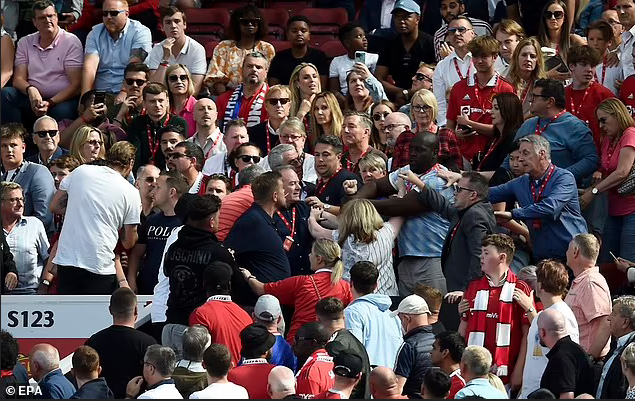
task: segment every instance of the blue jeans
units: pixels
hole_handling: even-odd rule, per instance
[[[608,216],[606,222],[605,228],[602,237],[603,243],[600,258],[600,262],[612,262],[613,258],[610,256],[609,251],[613,252],[617,257],[621,257],[630,261],[635,261],[635,214],[621,216]]]
[[[1,117],[2,123],[15,122],[23,123],[23,121],[34,118],[34,114],[31,108],[28,96],[17,89],[12,87],[6,87],[1,89]],[[76,97],[58,104],[46,113],[57,121],[65,119],[74,120],[77,116],[78,98]],[[30,127],[26,127],[30,132]]]

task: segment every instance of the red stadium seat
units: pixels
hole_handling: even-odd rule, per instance
[[[234,2],[230,1],[211,1],[213,2],[209,2],[209,8],[220,8],[225,9],[231,13],[235,9],[243,7],[249,4],[249,2],[237,2],[239,1]]]
[[[288,11],[290,15],[297,15],[302,10],[308,7],[312,7],[310,1],[265,1],[265,8],[280,8],[284,9]]]
[[[287,24],[289,18],[289,14],[287,10],[282,8],[275,8],[271,9],[261,9],[267,22],[268,26],[268,37],[274,40],[285,40],[285,32]]]
[[[207,59],[211,59],[213,55],[214,48],[218,45],[219,42],[217,41],[209,41],[204,45],[206,53],[206,57]]]
[[[348,22],[348,16],[346,10],[343,8],[304,8],[299,14],[307,17],[312,24],[311,30],[312,36],[314,33],[321,34],[328,34],[333,35],[333,38],[337,38],[338,32],[340,27]]]
[[[289,42],[287,41],[271,41],[270,43],[274,46],[276,53],[291,48],[291,46]]]
[[[219,40],[217,36],[215,35],[203,35],[193,34],[191,35],[187,35],[192,39],[198,42],[205,47],[209,42],[218,42]]]
[[[332,40],[325,42],[321,45],[320,49],[328,56],[326,57],[332,58],[346,54],[347,50],[339,40]]]
[[[224,38],[225,30],[229,25],[230,16],[228,11],[225,9],[198,9],[192,8],[185,10],[187,21],[187,26],[186,33],[191,36],[194,35],[209,35],[214,36],[216,40],[221,40]]]

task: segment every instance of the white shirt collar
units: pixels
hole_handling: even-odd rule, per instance
[[[203,368],[203,367],[201,362],[198,362],[186,360],[180,360],[177,365],[177,367],[182,367],[186,369],[191,372],[200,373],[205,373],[207,369]]]
[[[462,59],[459,57],[455,50],[453,50],[448,57],[451,59],[449,60],[456,59],[461,62],[469,61],[470,63],[472,57],[471,52],[467,52],[464,58]]]
[[[327,272],[332,273],[332,269],[325,268],[321,268],[323,269],[320,269],[316,271],[315,270],[315,274],[322,272]]]
[[[334,389],[330,388],[332,389],[327,390],[331,393],[335,394],[339,394],[342,400],[343,399],[348,399],[348,397],[342,392],[338,390]]]
[[[494,76],[489,80],[485,86],[488,87],[492,87],[496,85],[499,76],[499,72],[495,72]],[[477,81],[476,78],[476,73],[469,75],[468,78],[468,86],[475,86]]]
[[[635,335],[635,332],[630,332],[622,336],[617,339],[617,346],[618,348],[623,347],[625,346],[627,342],[631,339],[631,337]]]
[[[230,295],[215,295],[210,297],[209,297],[206,302],[213,301],[232,302],[232,299]]]

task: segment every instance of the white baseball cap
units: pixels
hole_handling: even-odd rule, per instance
[[[426,301],[421,297],[417,295],[413,294],[404,298],[400,303],[396,311],[391,312],[391,316],[396,316],[400,313],[416,315],[425,314],[431,314],[430,310]]]

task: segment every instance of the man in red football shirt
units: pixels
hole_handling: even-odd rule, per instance
[[[460,361],[464,350],[466,346],[465,339],[459,333],[451,331],[444,331],[434,336],[435,340],[431,354],[433,365],[437,367],[450,376],[451,383],[450,392],[446,398],[453,399],[456,393],[465,386],[466,382],[461,375],[460,366]]]
[[[631,75],[625,79],[620,89],[619,93],[619,97],[621,101],[625,104],[627,108],[630,112],[632,116],[635,116],[635,75]],[[633,62],[635,66],[635,45],[632,52]]]
[[[346,351],[340,351],[333,359],[334,367],[333,372],[335,376],[333,386],[329,389],[318,394],[313,398],[318,399],[349,399],[352,392],[355,387],[362,377],[363,363],[361,356],[356,354],[351,350]]]
[[[471,161],[476,154],[483,151],[494,131],[491,114],[493,97],[499,93],[514,92],[513,86],[495,71],[494,62],[498,56],[500,43],[490,36],[478,36],[468,44],[468,48],[472,55],[472,60],[477,73],[468,76],[455,84],[451,89],[447,114],[447,129],[456,130],[462,155]]]
[[[565,88],[566,106],[566,110],[586,123],[591,129],[596,147],[599,152],[600,146],[600,130],[598,121],[594,111],[605,98],[614,97],[611,91],[594,80],[594,74],[595,66],[601,62],[601,56],[593,49],[589,45],[572,47],[569,51],[567,57],[572,78],[572,83]]]
[[[250,399],[270,399],[269,395],[267,391],[268,378],[269,372],[276,366],[268,363],[271,356],[272,348],[276,340],[274,335],[270,333],[264,325],[258,323],[254,323],[244,328],[240,333],[240,338],[242,345],[241,354],[242,358],[239,366],[231,370],[227,377],[229,381],[243,387],[247,390]]]
[[[515,292],[522,291],[533,300],[530,287],[524,282],[518,279],[509,266],[513,258],[515,248],[513,240],[505,234],[493,234],[485,237],[482,243],[481,262],[483,277],[470,283],[459,305],[459,311],[462,319],[458,330],[467,340],[468,345],[477,345],[487,348],[493,356],[493,371],[506,384],[511,383],[512,390],[520,389],[527,345],[526,340],[529,324],[525,311],[516,300]]]
[[[214,261],[205,269],[204,278],[208,298],[206,303],[194,310],[189,319],[190,326],[197,324],[205,326],[208,330],[212,338],[212,343],[218,343],[227,346],[231,353],[233,365],[237,366],[240,359],[241,342],[239,335],[242,330],[252,323],[252,319],[246,311],[231,300],[231,286],[232,268],[224,262]]]
[[[302,367],[296,376],[297,382],[297,388],[296,393],[304,398],[312,398],[316,395],[331,388],[334,382],[334,375],[332,370],[334,366],[333,359],[325,350],[325,346],[330,337],[329,333],[321,323],[317,322],[309,322],[300,327],[295,336],[295,345],[292,347],[298,359],[298,364],[303,363]]]

